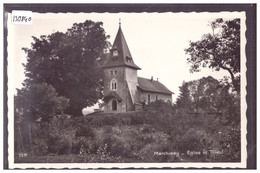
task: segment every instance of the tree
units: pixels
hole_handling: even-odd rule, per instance
[[[15,96],[14,101],[15,115],[14,113],[15,125],[15,135],[18,139],[15,139],[15,146],[17,152],[19,150],[31,152],[32,140],[32,132],[31,125],[35,122],[46,123],[50,123],[54,116],[55,117],[64,114],[64,110],[68,107],[69,100],[62,96],[59,96],[53,87],[45,83],[40,84],[36,84],[28,85],[20,90],[17,91],[17,96]],[[37,130],[42,130],[41,128]]]
[[[51,86],[46,83],[41,83],[43,84],[33,84],[22,89],[17,91],[17,95],[15,98],[15,109],[16,114],[15,115],[19,116],[22,121],[31,122],[40,121],[44,122],[48,122],[55,116],[61,115],[64,114],[64,110],[68,107],[69,103],[68,99],[62,96],[59,96],[54,87]]]
[[[213,69],[219,72],[220,69],[227,70],[230,75],[234,89],[238,92],[240,91],[240,31],[240,20],[238,19],[224,21],[224,20],[220,18],[211,22],[210,25],[212,29],[212,34],[206,34],[202,36],[201,40],[194,42],[190,42],[189,48],[185,49],[186,54],[190,54],[190,58],[187,59],[191,66],[190,71],[195,72],[199,71],[201,66],[204,67],[208,67]]]
[[[240,120],[240,103],[238,94],[230,93],[229,88],[222,84],[217,80],[210,76],[204,77],[198,80],[191,81],[182,83],[184,84],[180,88],[180,95],[176,102],[176,107],[179,109],[184,109],[185,112],[194,114],[198,113],[202,113],[217,114],[222,115],[221,117],[224,123],[235,124],[239,124]]]
[[[174,140],[178,143],[177,148],[184,151],[188,149],[196,151],[203,150],[216,150],[223,151],[223,154],[217,156],[209,155],[207,159],[222,161],[236,161],[240,160],[240,148],[241,144],[240,133],[240,96],[236,93],[230,92],[229,87],[228,87],[210,76],[208,77],[204,77],[198,80],[184,82],[180,89],[181,92],[179,97],[176,102],[175,109],[175,120],[172,126],[175,128],[173,131]]]
[[[32,44],[31,48],[23,48],[27,55],[27,64],[25,65],[27,81],[25,81],[25,85],[45,82],[53,86],[60,95],[64,96],[70,100],[70,105],[66,112],[68,114],[78,116],[82,114],[82,109],[87,106],[93,106],[103,95],[103,90],[102,71],[99,67],[104,60],[104,55],[107,51],[110,45],[107,39],[110,37],[106,35],[101,22],[95,22],[87,20],[83,23],[76,23],[64,33],[60,32],[56,32],[47,36],[44,35],[39,38],[33,37],[34,41]]]

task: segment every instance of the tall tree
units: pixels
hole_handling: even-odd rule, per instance
[[[39,38],[33,37],[34,41],[32,44],[31,48],[22,48],[27,54],[27,64],[25,64],[26,74],[27,80],[25,81],[25,85],[33,83],[40,83],[45,82],[53,86],[60,95],[64,96],[70,100],[70,105],[66,112],[71,115],[78,116],[82,114],[82,109],[85,107],[94,105],[103,95],[102,71],[99,67],[100,63],[104,61],[104,54],[107,52],[110,45],[107,39],[110,37],[106,35],[101,22],[95,22],[87,20],[83,23],[76,23],[64,33],[60,32],[56,32],[47,36],[44,35]]]
[[[51,86],[46,83],[41,83],[43,84],[33,84],[29,86],[23,88],[17,91],[17,96],[15,96],[14,105],[15,103],[15,117],[16,121],[33,122],[39,120],[43,121],[44,122],[48,122],[55,116],[59,115],[64,114],[64,110],[68,107],[69,103],[68,99],[62,96],[59,96],[54,87]]]
[[[222,115],[221,118],[224,123],[238,125],[240,121],[240,99],[238,94],[230,93],[228,87],[223,85],[217,80],[210,76],[204,77],[198,80],[191,81],[187,82],[184,82],[180,89],[180,95],[176,102],[176,108],[184,110],[187,113],[195,114],[200,113],[217,114]]]
[[[240,19],[226,20],[220,18],[211,22],[210,25],[212,29],[212,34],[206,34],[202,36],[201,40],[193,42],[190,42],[189,48],[185,49],[186,54],[189,54],[190,56],[187,60],[191,65],[190,72],[196,72],[200,70],[200,67],[208,67],[213,69],[219,72],[220,69],[227,70],[230,76],[234,89],[239,92],[240,90]]]
[[[176,117],[173,126],[175,128],[172,133],[176,136],[173,140],[179,141],[178,145],[179,149],[184,151],[188,149],[199,151],[200,150],[216,150],[223,151],[223,154],[211,156],[207,155],[208,159],[212,159],[220,161],[239,161],[241,157],[240,153],[241,149],[240,128],[240,99],[239,94],[230,91],[228,86],[209,76],[194,81],[184,82],[180,89],[181,93],[175,105],[176,111],[175,115]]]
[[[35,122],[44,122],[49,123],[53,118],[64,114],[64,110],[68,107],[69,100],[62,96],[59,96],[53,87],[45,83],[40,84],[35,84],[29,85],[17,91],[17,95],[14,97],[15,115],[14,120],[15,118],[15,137],[16,135],[15,143],[15,147],[17,152],[19,150],[32,152],[32,145],[32,135],[31,125]]]

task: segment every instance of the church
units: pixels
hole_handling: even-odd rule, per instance
[[[119,28],[112,47],[108,56],[107,62],[103,65],[104,75],[104,112],[118,112],[137,111],[142,110],[144,104],[149,104],[156,100],[160,100],[172,102],[172,92],[165,86],[157,80],[154,80],[153,77],[150,79],[139,77],[138,78],[137,71],[142,69],[135,64],[132,56],[128,47],[121,28],[121,24],[119,22]]]

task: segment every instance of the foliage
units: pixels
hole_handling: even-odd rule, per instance
[[[159,157],[154,154],[156,152],[168,152],[172,151],[171,142],[169,137],[170,136],[161,131],[155,131],[151,133],[145,133],[142,135],[141,136],[145,144],[140,150],[136,152],[136,154],[140,161],[147,162],[155,162],[153,161],[160,162],[164,162],[171,161],[169,158],[169,156],[159,156]]]
[[[46,122],[34,123],[32,127],[33,150],[35,154],[39,156],[46,155],[43,159],[51,160],[51,162],[61,162],[62,160],[58,155],[64,156],[64,162],[94,163],[127,162],[179,162],[183,161],[190,162],[234,162],[239,161],[241,157],[240,120],[240,97],[235,93],[231,92],[229,88],[210,76],[197,80],[186,82],[180,87],[181,93],[175,105],[170,104],[159,100],[148,105],[144,111],[123,113],[107,114],[102,113],[89,116],[75,117],[70,118],[66,115],[53,117],[50,122]],[[189,151],[208,151],[207,155],[191,156],[186,153]],[[164,154],[172,152],[179,153],[179,155],[172,155]],[[220,153],[209,153],[215,151]]]
[[[153,124],[156,129],[157,127],[157,129],[165,132],[169,134],[172,129],[172,124],[174,121],[174,108],[172,104],[167,102],[165,102],[162,100],[156,100],[155,102],[151,102],[151,104],[146,107],[145,114],[144,113],[145,122],[149,124]]]
[[[201,79],[188,82],[184,82],[180,89],[181,92],[179,98],[177,99],[175,107],[179,109],[184,109],[188,113],[195,115],[198,113],[218,114],[224,123],[231,123],[235,124],[239,123],[240,119],[240,97],[235,93],[230,93],[229,88],[223,85],[217,80],[210,76],[208,77],[204,77]],[[230,103],[234,103],[231,106]]]
[[[83,23],[76,23],[64,33],[60,32],[56,32],[49,35],[43,35],[39,38],[33,37],[34,41],[31,46],[31,48],[23,48],[27,55],[27,64],[23,65],[25,66],[27,80],[25,81],[25,85],[45,82],[53,86],[60,95],[70,99],[69,109],[67,109],[66,113],[71,115],[78,116],[82,114],[82,108],[88,106],[94,105],[98,100],[102,98],[102,92],[103,88],[102,79],[102,71],[99,67],[103,63],[105,54],[109,46],[107,39],[110,36],[106,36],[101,22],[95,22],[87,20]]]
[[[33,123],[32,125],[32,129],[33,153],[39,155],[44,155],[52,153],[55,154],[66,154],[71,153],[73,140],[75,137],[75,131],[70,124],[71,124],[69,119],[66,115],[65,115],[57,117],[53,117],[51,121],[49,122],[43,122]],[[41,150],[41,146],[45,146],[45,150],[47,150],[48,151]]]
[[[48,122],[55,116],[57,116],[63,114],[69,103],[69,100],[62,96],[59,96],[54,87],[46,83],[41,83],[43,84],[35,84],[29,85],[24,88],[20,89],[17,90],[17,95],[15,98],[15,110],[16,114],[15,115],[20,117],[16,120],[18,121],[22,121],[21,120],[26,122],[41,121]]]
[[[221,144],[224,155],[216,155],[218,156],[213,159],[218,160],[227,160],[231,162],[236,162],[240,161],[241,155],[241,140],[240,136],[241,132],[240,130],[240,126],[236,127],[235,128],[231,126],[227,126],[227,127],[222,129],[219,134],[219,143]]]
[[[87,124],[83,126],[78,126],[76,132],[76,137],[84,137],[82,136],[87,137],[93,138],[94,137],[94,133],[92,129],[93,128],[90,128]]]
[[[215,150],[222,151],[224,153],[213,156],[212,153],[208,159],[223,161],[240,160],[240,147],[241,143],[240,136],[240,97],[236,94],[230,92],[228,88],[212,77],[202,78],[203,79],[183,83],[183,84],[180,88],[181,92],[180,96],[177,100],[175,107],[175,121],[176,125],[171,136],[175,136],[176,148],[183,150],[190,149],[203,150]]]
[[[171,104],[172,103],[166,102],[165,102],[162,100],[155,100],[157,101],[151,102],[147,107],[146,105],[145,110],[151,112],[149,113],[157,112],[166,113],[171,112],[173,108]]]
[[[232,82],[233,86],[236,91],[240,91],[240,74],[239,76],[240,70],[240,20],[238,19],[228,20],[224,21],[224,20],[220,18],[215,20],[210,23],[213,33],[211,34],[206,34],[202,36],[201,40],[193,42],[190,42],[189,48],[185,49],[185,52],[191,56],[187,59],[191,66],[190,71],[193,72],[199,71],[201,67],[208,67],[218,71],[221,69],[226,70],[229,72]]]

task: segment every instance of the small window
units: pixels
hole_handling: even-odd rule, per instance
[[[131,58],[127,56],[126,57],[126,61],[128,62],[132,62],[132,58]]]
[[[111,75],[113,75],[113,71],[111,71]]]
[[[115,76],[117,73],[117,71],[115,71]]]
[[[158,100],[158,95],[156,95],[156,100]]]
[[[148,104],[150,104],[150,94],[148,94]]]
[[[118,51],[116,50],[113,51],[113,56],[118,56]]]

